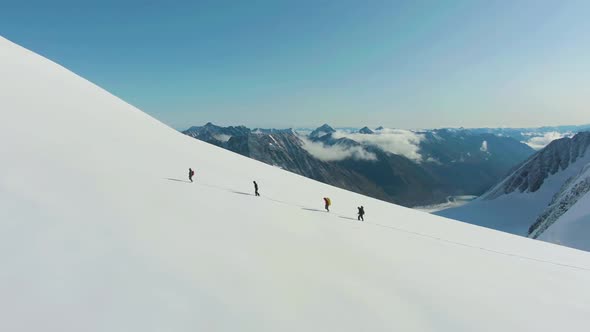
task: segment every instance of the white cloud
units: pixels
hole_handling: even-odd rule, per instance
[[[404,156],[416,162],[421,162],[423,159],[419,152],[420,149],[419,144],[424,139],[424,135],[416,133],[412,131],[399,129],[384,129],[375,132],[374,134],[349,133],[338,131],[332,135],[336,138],[346,137],[362,144],[377,146],[383,150],[391,153]]]
[[[377,160],[376,155],[367,151],[362,146],[346,147],[337,145],[333,146],[326,146],[322,143],[318,142],[313,142],[304,137],[300,137],[303,143],[303,148],[313,156],[323,161],[338,161],[351,158],[358,160]]]
[[[482,143],[481,148],[480,146],[480,151],[484,152],[488,152],[488,147],[487,142],[485,139]]]
[[[547,145],[554,140],[559,139],[564,137],[568,137],[572,136],[572,133],[560,133],[555,131],[553,132],[547,132],[539,136],[532,137],[527,141],[522,142],[528,145],[535,150],[539,150],[543,148]],[[526,133],[522,135],[532,136],[534,134],[526,135],[530,133]]]

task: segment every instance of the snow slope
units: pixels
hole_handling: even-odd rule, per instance
[[[590,254],[457,222],[357,195],[298,176],[184,136],[71,72],[0,37],[0,287],[0,331],[246,331],[523,331],[586,330],[590,312]],[[367,223],[355,221],[356,205],[365,205]],[[330,196],[334,204],[330,213],[322,212],[322,196]],[[188,167],[196,168],[196,183],[186,183]],[[252,180],[258,180],[262,197],[252,197]]]
[[[423,206],[416,206],[411,208],[424,212],[432,213],[446,209],[449,209],[455,207],[459,207],[464,205],[477,198],[477,196],[471,195],[459,195],[455,196],[447,196],[447,202],[443,203]]]
[[[581,158],[564,170],[549,176],[545,179],[543,185],[535,192],[528,191],[524,192],[515,191],[490,198],[489,193],[495,191],[498,186],[504,186],[503,182],[477,199],[465,205],[458,207],[435,212],[438,215],[453,219],[467,222],[472,224],[490,228],[524,236],[528,236],[528,230],[537,218],[550,203],[553,197],[567,180],[578,172],[582,167],[590,162],[590,153]]]
[[[587,164],[579,174],[573,177],[565,184],[563,189],[555,196],[552,202],[536,221],[530,236],[554,243],[558,243],[584,250],[590,251],[590,164]]]

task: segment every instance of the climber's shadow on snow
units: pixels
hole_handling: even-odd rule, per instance
[[[358,219],[350,217],[341,216],[337,216],[340,218],[349,220],[358,221]]]
[[[178,182],[191,183],[190,181],[184,180],[173,178],[165,178],[166,180]]]
[[[244,192],[236,191],[231,190],[232,193],[243,195],[252,196],[256,196],[254,195],[253,194]]]
[[[302,208],[302,210],[304,210],[316,212],[327,212],[324,210],[316,209],[306,208]]]

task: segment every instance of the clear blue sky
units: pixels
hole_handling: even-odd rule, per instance
[[[510,1],[392,1],[307,0],[291,1],[99,1],[21,1],[0,1],[0,34],[61,64],[178,129],[207,122],[269,127],[314,126],[327,122],[337,126],[378,126],[417,128],[452,126],[528,126],[590,123],[590,1]]]

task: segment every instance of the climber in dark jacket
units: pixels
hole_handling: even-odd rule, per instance
[[[258,184],[255,182],[257,181],[253,181],[255,190],[255,196],[260,196],[260,195],[258,191]]]
[[[358,208],[358,220],[360,221],[364,221],[364,215],[365,213],[364,208],[365,207],[361,206],[359,207]]]

